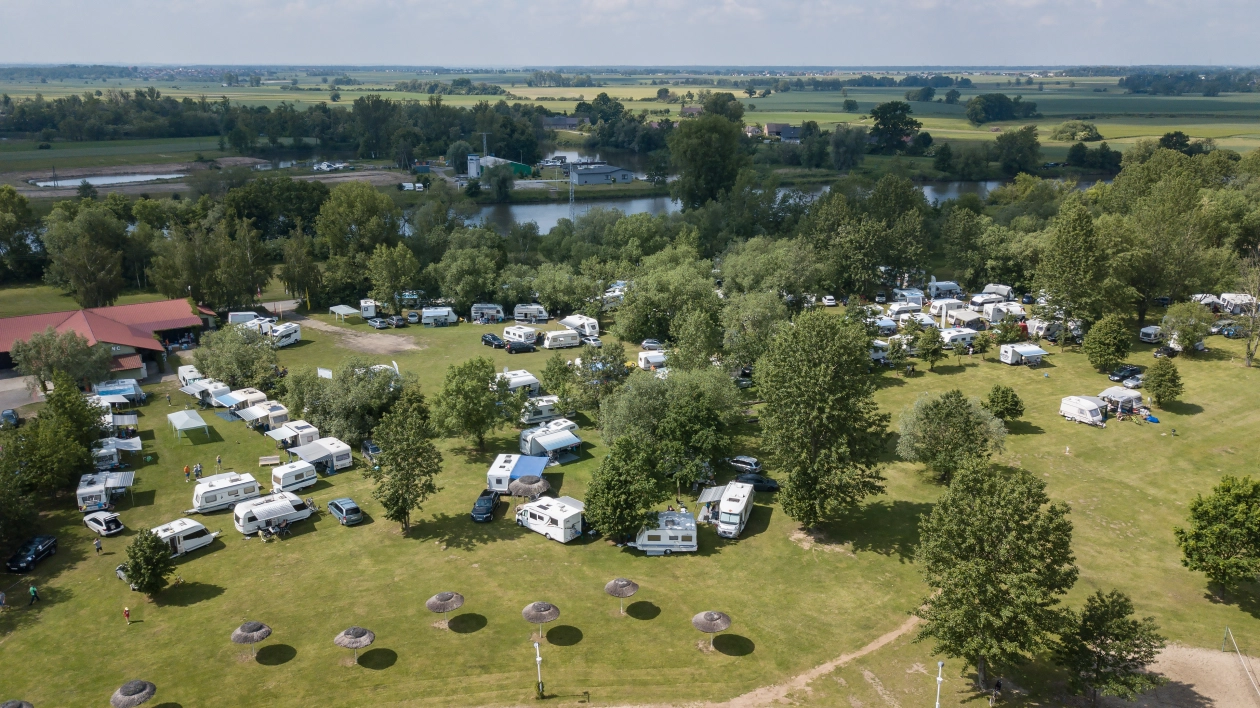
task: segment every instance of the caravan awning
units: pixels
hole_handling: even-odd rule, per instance
[[[333,455],[331,451],[316,442],[294,448],[288,451],[292,454],[309,463],[313,464],[331,459]]]
[[[282,516],[293,511],[293,505],[288,501],[284,499],[280,499],[262,504],[253,508],[252,512],[259,521],[264,521]]]
[[[549,463],[548,457],[522,455],[517,457],[517,460],[510,472],[509,479],[518,479],[525,476],[541,476]]]
[[[289,439],[296,437],[296,433],[290,429],[283,426],[266,432],[265,435],[278,441]]]
[[[112,423],[114,427],[137,426],[138,424],[138,414],[112,414]]]
[[[111,404],[126,404],[132,402],[126,396],[114,394],[101,396],[101,400]]]
[[[1119,403],[1132,402],[1141,403],[1143,396],[1137,391],[1117,386],[1113,386],[1106,389],[1099,394],[1098,398]]]
[[[112,448],[120,450],[135,451],[142,451],[142,441],[138,438],[121,439],[114,437],[109,437],[102,440],[103,448]]]
[[[216,396],[214,400],[216,404],[226,407],[230,407],[238,404],[244,401],[245,399],[233,393],[226,393]]]
[[[193,385],[191,385],[180,388],[179,391],[188,395],[197,395],[200,389],[194,388]]]
[[[549,452],[579,446],[582,441],[570,431],[561,431],[537,437],[535,440],[543,449]]]
[[[702,491],[697,501],[697,505],[701,505],[706,503],[720,501],[726,490],[726,485],[721,485],[707,488]]]
[[[105,475],[104,487],[108,488],[131,488],[134,484],[135,471],[126,471],[124,472],[112,472]]]
[[[251,422],[267,416],[268,412],[264,409],[258,406],[253,406],[236,412],[236,415],[246,421],[250,421]]]
[[[1023,357],[1046,356],[1050,353],[1032,344],[1017,344],[1012,346],[1013,350],[1017,352]]]

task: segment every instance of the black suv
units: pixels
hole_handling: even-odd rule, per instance
[[[53,536],[37,536],[22,545],[18,550],[6,563],[7,570],[16,573],[23,573],[33,571],[37,563],[44,558],[55,554],[57,550],[57,539]]]
[[[506,343],[504,347],[505,351],[509,354],[532,352],[536,351],[535,344],[531,343],[511,341]]]
[[[1118,367],[1109,375],[1109,379],[1114,382],[1121,382],[1137,374],[1141,373],[1141,368],[1135,365],[1126,364]]]
[[[474,522],[489,522],[493,520],[494,513],[500,500],[500,496],[499,492],[485,488],[480,494],[475,502],[471,512],[471,517]]]
[[[481,342],[484,345],[490,346],[493,348],[504,348],[504,341],[499,336],[492,333],[487,333],[482,335]]]

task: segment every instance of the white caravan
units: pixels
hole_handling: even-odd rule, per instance
[[[247,473],[225,472],[201,479],[194,488],[193,507],[184,513],[204,513],[232,507],[243,501],[259,496],[261,492],[258,484],[252,475]]]
[[[563,330],[549,331],[545,332],[541,347],[545,349],[555,349],[579,347],[581,344],[581,335],[576,331],[567,329]]]
[[[172,557],[179,556],[208,545],[216,539],[220,532],[210,532],[203,524],[188,518],[182,518],[152,529],[152,533],[170,547]]]
[[[82,475],[76,491],[76,499],[78,510],[85,513],[111,509],[113,505],[113,498],[122,495],[134,482],[134,472],[127,471],[123,472],[97,472],[92,474]]]
[[[514,319],[518,322],[545,323],[551,318],[545,308],[538,304],[517,304],[514,308]]]
[[[666,355],[658,350],[656,351],[647,351],[639,352],[638,357],[638,365],[641,370],[651,370],[658,369],[664,366],[666,359]]]
[[[579,314],[574,314],[559,320],[559,324],[577,333],[581,336],[598,336],[599,332],[599,322],[594,318]]]
[[[299,324],[290,322],[271,327],[270,334],[273,345],[277,348],[281,348],[301,341],[301,328]]]
[[[965,328],[948,328],[940,331],[940,335],[943,342],[943,348],[947,349],[960,348],[965,348],[972,343],[978,333],[974,329]]]
[[[287,422],[267,432],[266,435],[279,442],[286,442],[291,446],[298,446],[308,444],[319,439],[319,430],[314,426],[303,420]]]
[[[558,498],[542,498],[535,501],[519,505],[516,512],[516,520],[517,524],[541,534],[549,539],[565,543],[579,537],[582,531],[584,503],[569,497]]]
[[[1002,302],[986,304],[983,311],[985,317],[989,322],[994,323],[1000,322],[1008,317],[1013,317],[1017,320],[1023,320],[1026,314],[1021,304],[1013,302]]]
[[[267,399],[266,394],[254,388],[246,388],[230,391],[230,397],[236,401],[236,403],[228,407],[233,410],[240,410],[265,402]]]
[[[893,290],[894,302],[900,302],[914,304],[922,307],[925,298],[922,290],[915,288],[898,288]]]
[[[300,460],[273,468],[272,475],[273,493],[284,492],[293,492],[314,485],[318,480],[314,465]]]
[[[505,494],[509,494],[509,486],[511,481],[526,476],[541,476],[550,460],[545,457],[514,454],[499,454],[487,472],[487,489]]]
[[[885,362],[888,354],[889,346],[887,342],[876,339],[872,341],[869,353],[870,358],[873,363],[881,364]]]
[[[918,313],[922,311],[922,306],[910,303],[900,302],[895,302],[888,306],[887,316],[895,320],[904,314]]]
[[[531,425],[548,422],[562,416],[563,412],[559,410],[559,396],[539,396],[528,400],[520,418],[522,424]]]
[[[510,393],[515,393],[522,388],[528,390],[528,395],[532,397],[540,393],[541,387],[540,381],[532,374],[526,370],[516,370],[512,371],[505,371],[497,376],[497,381],[506,383]]]
[[[962,310],[966,308],[966,303],[953,298],[944,298],[933,300],[929,307],[929,313],[934,317],[944,317],[950,312],[956,310]]]
[[[535,456],[557,456],[563,451],[579,447],[582,441],[572,432],[578,429],[577,424],[566,418],[557,418],[543,425],[522,431],[519,436],[519,449],[521,454]]]
[[[1009,344],[1001,345],[999,349],[999,358],[1001,362],[1011,365],[1027,365],[1034,366],[1040,363],[1042,358],[1049,353],[1032,343],[1022,343],[1020,344]]]
[[[310,444],[316,444],[324,448],[331,457],[331,464],[328,466],[333,470],[338,470],[347,468],[353,465],[352,451],[349,445],[342,441],[334,437],[323,437]]]
[[[698,548],[695,518],[693,514],[680,512],[658,512],[655,527],[644,527],[638,534],[635,541],[627,545],[645,552],[647,556],[671,555],[676,552],[696,552]]]
[[[369,299],[362,299],[360,302],[360,313],[363,319],[369,319],[377,316],[377,311],[379,304],[375,300]]]
[[[186,386],[194,382],[205,378],[194,365],[184,365],[177,368],[177,376],[180,383],[181,387]]]
[[[246,421],[248,428],[260,427],[265,430],[275,429],[288,421],[288,411],[286,407],[276,401],[266,401],[237,411],[237,416]]]
[[[1014,289],[1010,286],[990,283],[985,286],[981,294],[991,294],[999,296],[1002,300],[1009,301],[1014,299]]]
[[[537,335],[537,329],[521,325],[513,325],[504,328],[503,333],[503,338],[505,342],[516,342],[530,344],[536,343]]]
[[[1062,399],[1059,414],[1071,422],[1084,423],[1101,427],[1105,427],[1105,413],[1107,406],[1106,402],[1096,397],[1078,396],[1069,396]]]
[[[973,311],[969,309],[960,309],[958,310],[951,310],[947,312],[944,318],[946,325],[958,327],[966,327],[977,330],[985,328],[985,322],[981,313]]]
[[[899,325],[903,328],[912,320],[917,321],[923,329],[934,328],[939,329],[939,325],[930,315],[920,312],[913,312],[911,313],[904,313],[898,317]]]
[[[952,281],[937,281],[932,275],[927,287],[927,295],[934,300],[938,298],[955,298],[963,293],[959,283]]]
[[[969,302],[968,308],[976,312],[983,312],[986,306],[1007,301],[1001,296],[996,294],[988,293],[975,295]]]
[[[1220,297],[1222,311],[1232,315],[1239,315],[1250,311],[1256,307],[1256,299],[1250,295],[1239,293],[1222,293]]]
[[[308,518],[312,514],[312,510],[298,496],[288,492],[279,492],[238,505],[234,511],[233,517],[235,527],[240,533],[250,535],[265,527],[274,527],[285,521],[291,523]]]
[[[504,311],[501,305],[492,303],[478,303],[471,306],[471,319],[474,321],[482,320],[492,322],[502,322],[504,318]]]
[[[458,323],[458,316],[452,308],[448,307],[426,307],[421,309],[421,321],[422,325],[431,326],[442,326]]]
[[[1140,329],[1139,334],[1139,338],[1142,342],[1151,343],[1158,343],[1163,340],[1162,329],[1160,326],[1148,326]]]
[[[753,509],[753,485],[745,483],[734,482],[727,484],[718,504],[717,536],[727,538],[737,538],[744,529]]]

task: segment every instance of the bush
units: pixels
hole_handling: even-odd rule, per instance
[[[1051,140],[1066,142],[1090,142],[1102,140],[1101,135],[1094,124],[1083,121],[1069,121],[1062,123],[1053,130],[1050,136]]]
[[[1144,380],[1144,386],[1156,404],[1162,408],[1168,403],[1177,399],[1183,392],[1183,383],[1176,366],[1171,359],[1165,357],[1157,360],[1147,371]]]
[[[995,383],[986,400],[981,405],[995,417],[1004,421],[1010,421],[1020,418],[1024,412],[1024,403],[1012,388]]]
[[[923,394],[914,405],[902,414],[899,425],[900,437],[896,449],[899,456],[906,460],[920,462],[945,482],[968,461],[988,458],[994,451],[1002,449],[1006,433],[1005,427],[1001,420],[983,408],[979,401],[966,398],[958,389],[938,394]]]

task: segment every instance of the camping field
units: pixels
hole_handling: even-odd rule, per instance
[[[40,705],[96,705],[126,679],[143,678],[158,684],[157,703],[167,706],[248,705],[517,705],[533,700],[534,653],[520,609],[536,599],[554,602],[562,611],[541,642],[543,678],[554,703],[655,704],[721,701],[782,682],[880,640],[860,661],[814,677],[812,697],[802,684],[748,696],[744,705],[762,705],[786,695],[811,705],[928,705],[936,684],[930,643],[913,644],[909,614],[927,592],[913,561],[918,522],[942,489],[913,465],[887,457],[887,492],[809,536],[782,513],[770,495],[760,493],[748,532],[737,541],[721,541],[706,527],[698,554],[650,559],[597,538],[560,545],[513,525],[506,502],[493,524],[473,524],[467,514],[495,454],[516,451],[515,430],[500,430],[481,452],[456,439],[442,441],[441,491],[425,504],[408,536],[380,516],[361,463],[300,493],[322,506],[335,497],[352,496],[371,517],[362,526],[342,528],[326,514],[298,524],[292,537],[269,543],[241,538],[226,512],[201,517],[221,538],[178,562],[182,583],[147,603],[113,574],[134,531],[181,517],[192,495],[179,470],[198,461],[212,474],[217,454],[228,468],[260,475],[257,457],[275,453],[272,440],[205,411],[212,432],[176,441],[164,417],[192,401],[169,383],[152,386],[140,416],[144,451],[133,456],[138,482],[134,496],[120,506],[126,534],[104,540],[105,554],[97,558],[69,497],[45,511],[44,528],[60,538],[60,552],[30,577],[7,576],[3,587],[13,608],[0,615],[0,690]],[[1028,406],[1025,419],[1013,424],[1000,463],[1029,469],[1046,479],[1051,497],[1070,502],[1080,580],[1066,602],[1077,607],[1094,589],[1120,588],[1132,597],[1140,615],[1154,615],[1169,640],[1193,647],[1216,648],[1227,624],[1244,644],[1260,640],[1260,596],[1245,593],[1226,605],[1209,598],[1203,577],[1181,568],[1171,529],[1185,519],[1187,502],[1227,473],[1250,474],[1260,445],[1255,438],[1260,372],[1242,367],[1239,344],[1214,336],[1209,354],[1176,360],[1187,385],[1184,400],[1159,413],[1160,424],[1111,423],[1103,430],[1068,424],[1056,415],[1061,396],[1092,395],[1111,384],[1076,352],[1055,350],[1040,369],[1007,366],[978,357],[946,360],[909,378],[883,373],[877,401],[894,418],[922,392],[956,388],[980,397],[996,382],[1013,386]],[[478,325],[374,332],[356,318],[343,325],[319,314],[303,322],[303,343],[280,351],[287,368],[334,367],[352,355],[398,366],[432,395],[450,364],[483,354],[498,366],[540,371],[548,352],[510,356],[480,345]],[[558,493],[581,499],[605,448],[589,416],[579,415],[582,458],[547,474]],[[1007,673],[1007,680],[1032,694],[1014,705],[1044,705],[1058,694],[1062,678],[1036,663]],[[701,651],[689,617],[708,608],[726,611],[735,622],[710,653]],[[451,616],[451,630],[438,629],[422,602],[443,589],[462,592],[467,604]],[[946,660],[943,706],[978,705],[958,660]],[[376,631],[376,643],[352,666],[349,652],[332,645],[333,635],[354,623]],[[246,618],[268,623],[275,631],[252,658],[228,636]],[[622,617],[602,585],[618,575],[635,579],[642,587]],[[759,456],[756,424],[748,424],[737,451]],[[27,582],[36,583],[44,602],[25,607]],[[1130,358],[1143,366],[1153,361],[1143,345]],[[140,622],[125,626],[123,606]]]

